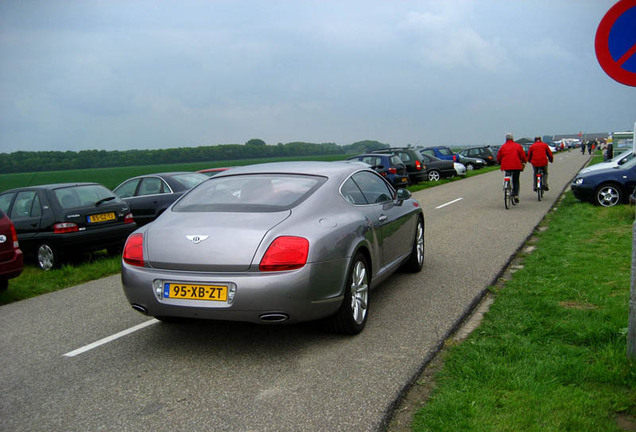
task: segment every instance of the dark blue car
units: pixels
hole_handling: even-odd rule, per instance
[[[400,157],[394,154],[362,154],[346,159],[349,160],[356,160],[364,162],[370,165],[377,172],[384,177],[396,188],[408,186],[409,181],[406,167],[400,158]]]
[[[595,204],[607,207],[615,206],[620,203],[626,203],[630,194],[631,194],[636,186],[636,157],[621,166],[591,171],[584,173],[579,173],[571,184],[571,188],[575,197],[580,200],[591,202]]]

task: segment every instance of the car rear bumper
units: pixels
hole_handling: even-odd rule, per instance
[[[255,323],[278,322],[292,323],[315,320],[327,317],[335,313],[342,303],[345,279],[348,266],[347,260],[343,259],[322,263],[308,264],[297,270],[276,272],[215,273],[170,271],[137,267],[122,263],[122,282],[125,295],[134,308],[151,316],[179,317],[251,322]],[[226,286],[235,289],[233,301],[214,301],[177,299],[165,298],[161,288],[167,282],[189,284]]]
[[[5,280],[14,278],[18,276],[22,273],[23,269],[23,260],[24,260],[22,251],[17,249],[10,259],[0,262],[0,279]]]
[[[21,246],[24,244],[26,249],[32,250],[36,248],[38,244],[45,243],[50,243],[52,246],[71,251],[94,251],[114,247],[123,246],[127,238],[137,227],[137,223],[127,223],[115,227],[111,226],[96,228],[89,230],[68,233],[54,234],[50,232],[46,233],[42,233],[25,241],[19,239]]]

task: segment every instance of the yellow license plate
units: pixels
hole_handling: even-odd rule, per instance
[[[407,178],[405,176],[403,179],[402,177],[402,182],[407,182]]]
[[[114,212],[110,212],[108,213],[98,214],[89,216],[89,223],[103,222],[117,219]]]
[[[174,283],[164,283],[164,298],[213,301],[227,301],[227,286],[190,284]]]

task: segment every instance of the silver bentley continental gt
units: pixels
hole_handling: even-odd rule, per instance
[[[397,190],[366,165],[358,162],[285,162],[239,167],[212,177],[189,191],[152,223],[138,229],[128,237],[122,257],[122,279],[125,295],[135,310],[166,321],[182,318],[196,318],[267,323],[293,323],[323,319],[331,330],[346,334],[356,334],[363,330],[368,317],[371,290],[399,268],[414,272],[421,271],[424,258],[424,216],[420,205],[405,188]]]

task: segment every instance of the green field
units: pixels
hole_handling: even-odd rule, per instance
[[[209,168],[250,165],[258,163],[305,160],[325,161],[342,160],[349,155],[328,155],[326,156],[311,156],[287,158],[253,159],[248,159],[213,162],[200,162],[122,167],[91,169],[54,171],[8,174],[0,175],[0,192],[11,188],[45,184],[68,182],[94,182],[99,183],[112,190],[125,180],[138,175],[174,171],[194,171]]]

